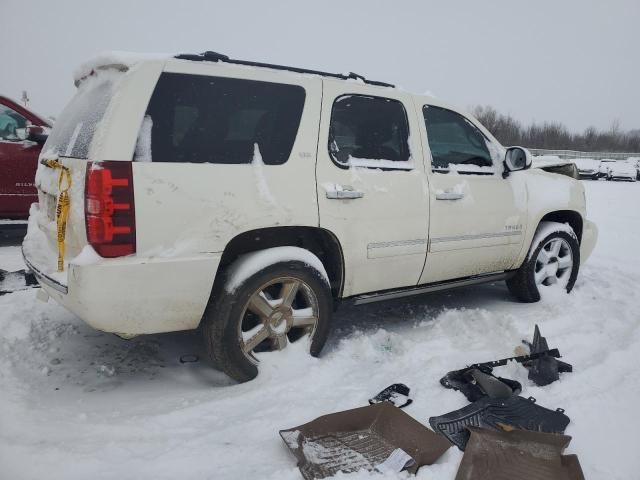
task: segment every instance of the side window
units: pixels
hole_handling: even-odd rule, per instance
[[[162,73],[151,99],[146,113],[151,123],[151,160],[155,162],[179,162],[202,163],[243,164],[251,163],[257,152],[266,165],[281,165],[288,160],[295,141],[305,101],[305,90],[299,86],[230,78],[170,73]]]
[[[448,171],[450,164],[484,167],[491,167],[493,163],[483,134],[471,122],[461,115],[450,110],[432,106],[423,106],[423,113],[426,126],[428,141],[432,156],[432,170]]]
[[[407,168],[406,163],[410,157],[408,142],[409,128],[405,109],[401,102],[385,98],[359,95],[346,95],[337,98],[333,104],[330,123],[329,152],[332,158],[338,165],[349,166],[348,165],[390,168],[397,167],[392,162],[399,162],[397,168]]]
[[[16,141],[20,139],[18,132],[22,129],[26,128],[27,122],[26,118],[7,106],[0,104],[0,140]]]

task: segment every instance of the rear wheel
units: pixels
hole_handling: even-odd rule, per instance
[[[227,276],[224,287],[213,294],[203,319],[203,333],[207,350],[214,363],[231,377],[240,382],[249,381],[258,375],[259,355],[286,348],[290,343],[305,342],[311,355],[318,356],[329,334],[332,306],[332,297],[326,274],[304,262],[291,260],[275,263],[247,277],[239,282]],[[234,284],[233,288],[229,288],[230,283]],[[229,271],[234,271],[233,264]]]
[[[573,230],[568,230],[564,224],[553,222],[543,222],[539,228],[550,232],[541,239],[536,234],[527,259],[512,278],[507,281],[507,285],[511,293],[519,300],[523,302],[538,302],[541,297],[541,290],[545,287],[555,286],[570,292],[574,286],[578,273],[580,260],[579,244]],[[553,225],[557,226],[558,230],[553,231]]]

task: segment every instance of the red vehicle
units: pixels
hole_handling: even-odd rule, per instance
[[[42,146],[46,140],[51,123],[47,120],[6,97],[0,95],[0,219],[27,219],[31,203],[37,202],[37,191],[34,185],[34,180],[38,159]]]

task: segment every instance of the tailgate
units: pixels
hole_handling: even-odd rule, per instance
[[[38,190],[38,204],[33,204],[31,208],[27,234],[23,243],[23,252],[25,259],[34,270],[53,279],[58,283],[66,285],[67,264],[79,255],[87,244],[84,217],[84,187],[87,161],[82,159],[62,158],[58,162],[68,168],[71,176],[71,186],[68,191],[70,203],[64,244],[65,252],[64,258],[65,272],[57,272],[58,245],[57,238],[56,208],[59,195],[59,184],[60,170],[52,168],[39,164],[36,176],[36,183]],[[47,158],[46,154],[40,158]]]
[[[94,70],[78,84],[78,90],[57,120],[42,150],[36,174],[36,186],[38,190],[38,204],[32,204],[27,234],[23,243],[23,253],[26,261],[37,273],[54,279],[58,283],[66,285],[66,265],[81,253],[87,244],[84,217],[84,199],[85,175],[92,144],[111,101],[124,74],[119,71],[105,70]],[[57,239],[56,208],[59,197],[59,183],[61,170],[49,167],[43,164],[43,160],[56,160],[71,173],[71,185],[69,189],[70,205],[66,227],[65,246],[65,272],[57,272],[58,243]]]

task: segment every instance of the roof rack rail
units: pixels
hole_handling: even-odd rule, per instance
[[[368,84],[377,86],[390,87],[394,89],[395,85],[378,81],[369,80],[362,76],[352,72],[347,75],[326,72],[308,69],[257,62],[233,59],[230,58],[226,55],[211,51],[206,51],[199,54],[179,54],[173,58],[195,61],[201,61],[222,62],[248,66],[269,68],[271,69],[288,71],[305,74],[313,74],[346,80],[351,79],[360,80]]]

